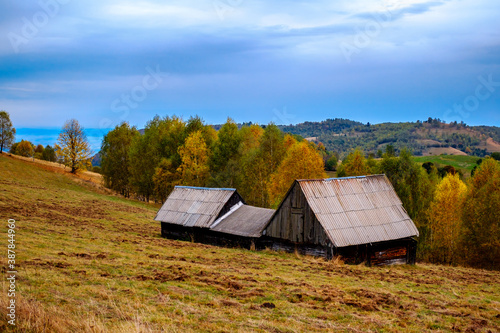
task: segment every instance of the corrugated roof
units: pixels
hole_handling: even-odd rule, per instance
[[[263,230],[269,221],[275,211],[271,209],[260,208],[246,205],[243,205],[237,209],[211,228],[214,231],[249,237],[260,237]]]
[[[306,180],[297,180],[311,208],[327,234],[336,247],[341,247],[370,243],[410,237],[419,235],[417,228],[404,209],[401,202],[386,175],[374,175],[370,176]]]
[[[236,190],[232,189],[209,188],[180,186],[176,186],[158,212],[155,218],[156,221],[166,222],[185,226],[196,227],[209,227],[215,220],[223,207],[231,197]]]

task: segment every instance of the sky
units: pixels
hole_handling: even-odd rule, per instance
[[[371,123],[425,120],[430,117],[476,125],[500,125],[500,2],[496,0],[404,1],[243,0],[165,1],[26,0],[22,1],[7,0],[0,3],[0,109],[9,112],[13,125],[27,135],[61,128],[66,120],[76,118],[84,128],[105,131],[124,121],[141,128],[156,115],[188,117],[198,115],[211,124],[224,123],[229,116],[237,122],[289,124],[333,118],[345,118]]]

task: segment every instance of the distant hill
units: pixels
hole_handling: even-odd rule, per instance
[[[380,151],[384,151],[386,145],[392,144],[398,152],[405,147],[411,149],[414,155],[421,156],[446,154],[453,155],[472,155],[481,157],[493,152],[500,152],[500,128],[492,126],[469,126],[464,123],[453,122],[448,124],[436,119],[429,119],[425,121],[398,123],[365,124],[351,120],[335,118],[319,122],[306,122],[295,125],[279,126],[282,130],[288,133],[297,134],[316,142],[322,142],[328,150],[335,151],[342,155],[357,147],[361,148],[367,153],[376,154]]]

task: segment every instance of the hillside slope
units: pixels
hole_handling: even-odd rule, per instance
[[[2,283],[0,302],[0,331],[31,332],[263,332],[316,332],[335,331],[358,332],[420,332],[428,330],[486,332],[500,330],[500,273],[480,270],[429,265],[379,267],[349,266],[321,259],[269,251],[257,252],[161,239],[159,224],[153,221],[157,207],[102,194],[91,185],[19,160],[0,155],[0,219],[16,219],[17,263],[18,267],[16,304],[17,324],[14,328],[6,323],[7,283]],[[4,222],[0,235],[7,245],[7,228]],[[4,273],[7,269],[7,260],[5,254],[0,258]]]
[[[336,118],[318,122],[307,122],[295,125],[279,126],[283,131],[307,137],[313,138],[318,142],[322,142],[328,150],[335,151],[342,155],[360,146],[366,153],[376,154],[378,150],[384,150],[386,145],[391,144],[398,150],[409,147],[415,155],[434,155],[444,153],[452,155],[462,155],[466,154],[482,157],[489,153],[500,151],[500,128],[491,126],[476,126],[472,127],[459,123],[444,123],[436,119],[429,119],[423,122],[365,124],[345,119]]]

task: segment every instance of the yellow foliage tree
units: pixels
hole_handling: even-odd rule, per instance
[[[202,135],[201,131],[195,131],[190,134],[183,145],[179,149],[179,153],[182,162],[178,170],[181,175],[181,182],[183,185],[198,186],[205,186],[209,176],[209,151]]]
[[[471,179],[469,189],[466,196],[462,215],[463,229],[462,245],[466,263],[472,266],[494,269],[500,268],[500,163],[492,158],[485,158]]]
[[[467,187],[460,179],[458,174],[448,174],[437,186],[433,202],[431,203],[430,210],[431,245],[431,255],[435,261],[442,263],[451,264],[457,263],[457,247],[459,243],[461,224],[461,211],[465,198]]]
[[[338,173],[337,173],[339,177],[354,176],[358,176],[369,175],[372,173],[369,165],[361,150],[357,149],[355,151],[348,154],[348,155],[342,162],[338,169]]]
[[[81,169],[90,168],[91,166],[92,151],[86,137],[84,130],[80,125],[76,119],[72,119],[67,121],[66,121],[58,138],[58,140],[60,147],[58,153],[63,159],[65,165],[71,168],[71,172],[74,173]]]
[[[275,173],[271,177],[270,183],[268,189],[271,205],[276,207],[283,198],[289,188],[295,179],[303,179],[326,178],[326,174],[324,170],[324,165],[323,160],[319,153],[305,141],[302,141],[294,144],[291,146],[282,162]]]

